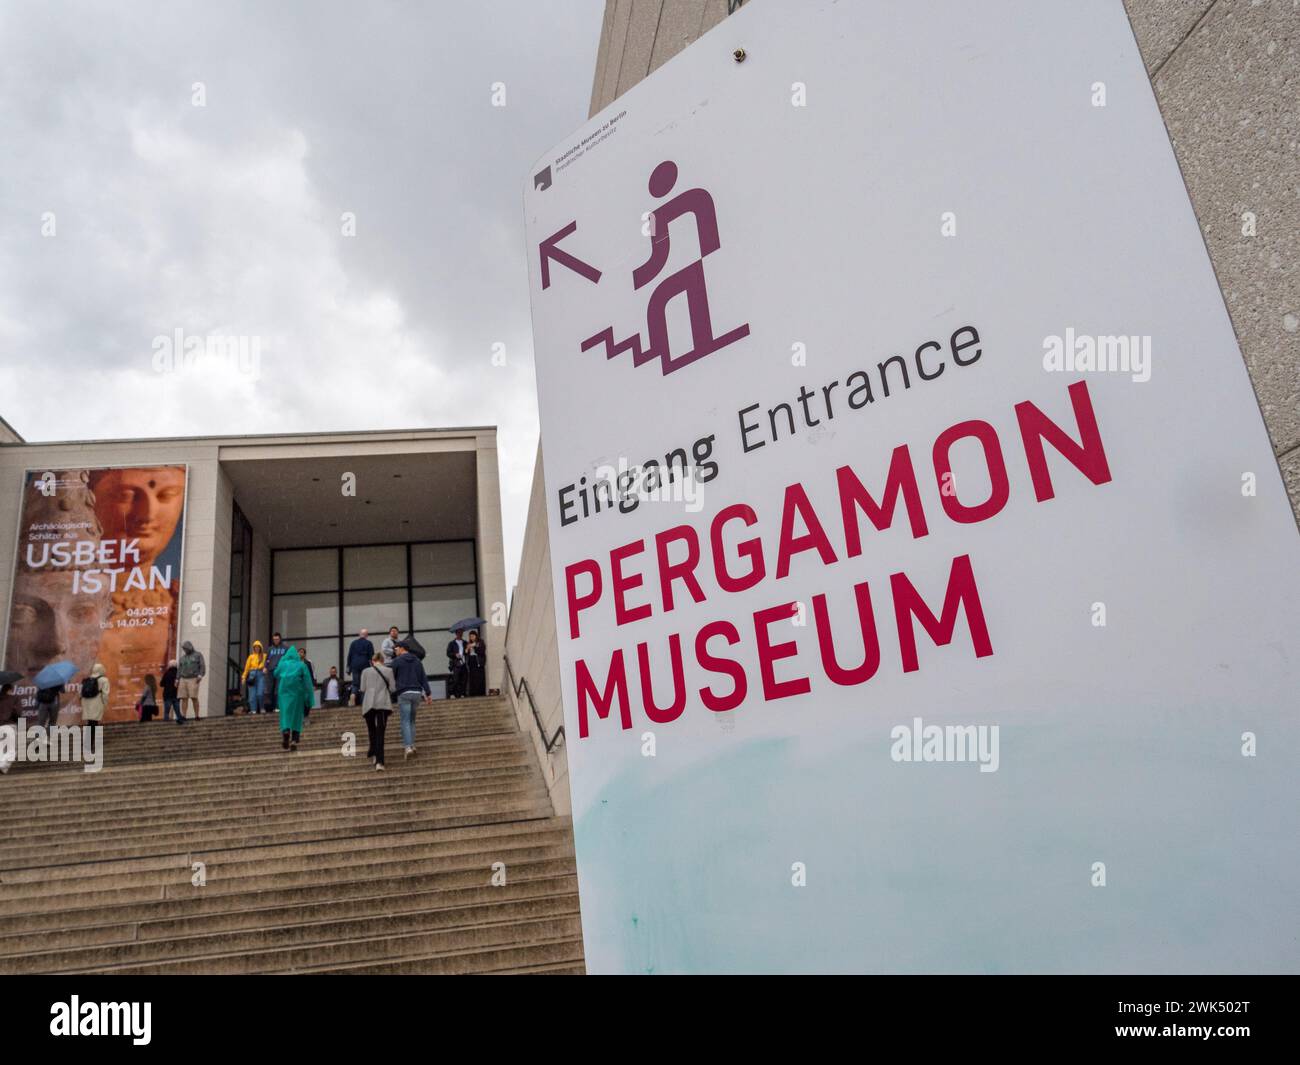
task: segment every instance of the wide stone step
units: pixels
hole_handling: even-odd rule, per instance
[[[59,855],[63,863],[130,858],[174,852],[190,845],[194,850],[227,848],[233,846],[300,842],[334,836],[359,834],[383,819],[375,810],[359,809],[347,817],[318,820],[307,819],[297,828],[259,826],[207,833],[181,831],[137,841],[105,842],[99,847]],[[442,811],[436,803],[427,804],[418,814],[403,821],[399,827],[404,830],[425,830],[549,816],[551,810],[549,800],[543,802],[482,802],[449,804]],[[49,851],[30,845],[19,852],[6,852],[0,856],[0,864],[30,867],[43,855],[48,859]]]
[[[494,911],[499,920],[484,920],[474,924],[402,930],[400,921],[390,920],[386,932],[366,937],[169,959],[161,958],[92,966],[75,962],[65,972],[177,975],[186,974],[252,974],[324,971],[353,963],[390,963],[395,959],[418,957],[426,961],[479,952],[485,949],[517,947],[538,941],[577,940],[581,935],[576,896],[566,896],[557,904],[570,910],[566,913],[505,918],[504,908]],[[104,951],[111,956],[115,947]],[[470,967],[459,971],[478,971]],[[27,969],[32,972],[49,970]]]
[[[508,700],[493,697],[423,706],[417,715],[417,757],[403,759],[397,716],[388,721],[388,772],[376,773],[367,760],[364,720],[355,707],[314,711],[296,753],[281,750],[277,720],[268,715],[206,719],[181,726],[161,721],[105,726],[103,772],[86,774],[81,764],[17,764],[5,779],[0,819],[0,973],[27,975],[50,973],[572,973],[584,970],[571,824],[554,816],[529,735],[520,731]],[[193,884],[196,862],[204,872],[203,886]]]
[[[364,893],[365,889],[340,886],[355,882],[403,878],[403,888],[421,889],[431,877],[454,875],[467,884],[496,861],[506,862],[507,872],[520,862],[572,860],[572,835],[542,819],[499,826],[473,826],[481,837],[468,837],[437,845],[420,844],[387,848],[344,850],[301,856],[286,855],[263,866],[252,860],[237,862],[229,873],[210,866],[204,887],[193,886],[190,857],[202,861],[202,855],[180,856],[169,869],[101,876],[92,874],[42,885],[38,880],[7,886],[0,900],[0,932],[21,931],[34,916],[45,918],[48,927],[65,927],[72,923],[94,923],[107,907],[148,905],[153,916],[190,912],[215,912],[234,905],[252,905],[257,903],[231,901],[231,896],[266,891],[304,891],[294,897],[307,901],[326,891]],[[525,832],[489,836],[484,829],[497,827],[529,829]],[[173,909],[162,910],[164,901]],[[71,915],[85,912],[80,920]]]
[[[355,855],[362,861],[369,852],[424,848],[430,853],[458,853],[495,840],[508,841],[518,836],[537,837],[559,835],[571,840],[570,819],[549,817],[541,819],[471,825],[464,828],[413,832],[396,827],[372,826],[365,835],[325,838],[279,845],[249,846],[153,855],[145,857],[50,866],[41,865],[0,871],[0,898],[8,887],[30,882],[56,890],[60,879],[114,878],[138,872],[151,873],[185,867],[187,880],[191,861],[203,860],[210,869],[269,867],[280,861],[328,861],[331,855]]]
[[[128,774],[138,779],[164,782],[211,769],[218,778],[234,776],[229,767],[246,765],[270,767],[305,755],[326,754],[343,758],[343,734],[327,736],[315,732],[310,740],[302,739],[296,752],[284,752],[279,735],[270,742],[239,751],[195,751],[186,759],[163,754],[157,759],[134,761],[116,760],[107,748],[99,771],[87,771],[83,763],[17,763],[6,777],[7,787],[17,794],[25,789],[36,795],[103,785]],[[415,745],[422,752],[446,752],[466,754],[471,752],[515,749],[528,750],[526,738],[517,733],[498,732],[439,736],[418,732]],[[399,732],[386,736],[386,751],[390,761],[401,757],[403,749]],[[368,737],[363,733],[356,737],[355,744],[364,756]]]
[[[95,904],[63,909],[56,905],[1,917],[0,953],[15,953],[12,943],[36,930],[41,935],[89,933],[98,927],[123,926],[206,917],[230,921],[232,928],[256,919],[247,915],[269,908],[291,906],[297,908],[337,903],[373,895],[419,895],[427,891],[471,889],[489,882],[497,862],[504,862],[509,882],[572,875],[575,868],[571,852],[558,845],[522,847],[459,859],[413,859],[346,868],[334,868],[317,882],[299,870],[272,875],[248,877],[227,886],[225,891],[177,891],[176,897],[126,901],[107,898],[108,893],[82,893],[95,898]]]
[[[29,932],[0,937],[0,971],[44,972],[55,971],[73,958],[75,964],[94,964],[112,950],[114,960],[133,961],[208,953],[215,950],[335,939],[384,930],[386,918],[409,932],[419,927],[452,927],[496,916],[495,907],[532,902],[540,905],[520,911],[531,914],[569,911],[554,901],[576,893],[575,874],[528,877],[522,869],[518,880],[499,887],[489,886],[484,877],[472,886],[453,888],[445,887],[415,892],[380,892],[300,905],[286,904],[155,921],[107,923],[83,928]]]
[[[405,803],[420,802],[439,807],[462,798],[470,801],[530,791],[546,792],[537,778],[510,765],[479,778],[469,774],[446,778],[433,774],[400,778],[401,771],[352,770],[353,781],[321,790],[319,797],[310,789],[234,799],[229,803],[191,814],[179,809],[171,819],[156,812],[123,811],[116,822],[96,816],[85,823],[54,827],[47,832],[37,831],[31,822],[0,831],[0,837],[9,836],[0,849],[0,881],[5,871],[41,862],[11,861],[7,856],[32,852],[48,855],[50,846],[120,842],[125,837],[148,837],[156,839],[183,836],[189,839],[239,828],[296,827],[357,812],[357,806],[389,807]],[[154,848],[152,853],[165,853],[165,848]]]
[[[292,971],[313,974],[402,975],[443,975],[502,974],[522,969],[554,965],[583,969],[583,948],[579,929],[577,933],[552,939],[538,939],[520,947],[487,948],[475,951],[434,954],[415,954],[395,961],[340,964]]]
[[[586,975],[585,964],[551,963],[544,963],[537,965],[495,970],[483,975]]]
[[[319,803],[343,795],[354,796],[381,786],[391,791],[417,790],[423,793],[457,788],[469,784],[509,786],[512,781],[537,779],[528,763],[517,760],[477,762],[458,768],[444,767],[416,759],[394,764],[378,776],[367,759],[356,759],[348,766],[349,772],[323,771],[319,777],[310,779],[310,793]],[[195,788],[172,795],[151,794],[150,809],[170,810],[170,821],[176,822],[175,802],[184,802],[187,811],[204,809],[210,803],[217,816],[236,816],[239,811],[258,809],[263,813],[289,798],[301,803],[302,778],[287,779],[283,775],[270,778],[252,778],[235,782],[222,789]],[[106,792],[92,801],[92,812],[77,823],[84,829],[118,826],[124,817],[150,816],[142,811],[136,789],[124,786],[121,792]],[[31,816],[17,817],[11,810],[8,817],[0,820],[0,836],[31,829]],[[206,823],[211,823],[208,813],[204,815]]]
[[[460,945],[456,935],[499,922],[518,922],[577,913],[577,892],[500,894],[494,901],[396,913],[381,911],[340,919],[319,919],[311,905],[285,921],[257,927],[144,940],[125,940],[102,945],[0,956],[0,974],[67,973],[71,971],[94,971],[104,967],[221,956],[247,952],[264,952],[266,948],[287,949],[318,945],[335,950],[353,940],[366,941],[391,932],[434,932],[445,935],[452,950]]]
[[[239,728],[203,721],[182,726],[156,722],[105,726],[103,730],[104,758],[106,766],[223,757],[272,749],[281,741],[278,723],[272,716],[258,715]],[[474,714],[442,712],[424,707],[416,716],[416,740],[428,742],[449,738],[519,733],[513,714],[508,710]],[[364,743],[366,732],[363,716],[356,710],[315,711],[303,730],[301,743],[311,745],[336,745],[344,732],[352,732]],[[81,771],[79,764],[19,763],[16,772],[72,770]],[[396,713],[388,721],[388,735],[393,738],[401,733]]]
[[[376,810],[382,807],[388,817],[402,818],[404,811],[414,812],[431,804],[438,806],[462,800],[470,801],[545,796],[547,791],[536,779],[522,775],[488,780],[463,779],[443,784],[435,777],[415,778],[404,784],[400,775],[364,770],[364,776],[349,786],[322,793],[314,791],[295,793],[289,788],[278,797],[241,802],[227,810],[212,810],[191,823],[190,830],[205,833],[243,827],[254,816],[264,825],[302,823],[308,813],[313,821],[353,812],[358,802],[374,804]],[[64,827],[52,826],[41,831],[40,847],[78,847],[99,842],[110,834],[121,840],[139,835],[157,839],[176,827],[175,811],[140,814],[120,813],[117,820],[97,816],[85,822]],[[0,845],[0,867],[5,863],[6,848]]]

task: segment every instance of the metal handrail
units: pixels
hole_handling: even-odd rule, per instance
[[[550,754],[565,735],[564,724],[560,724],[553,735],[548,740],[545,728],[532,696],[526,677],[516,681],[508,655],[503,655],[503,660],[508,681],[517,700],[521,692],[526,696],[536,727],[545,746],[546,753]]]

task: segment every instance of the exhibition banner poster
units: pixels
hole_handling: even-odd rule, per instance
[[[81,724],[79,685],[98,662],[104,666],[110,694],[103,721],[131,721],[148,674],[158,682],[177,651],[187,470],[185,465],[32,470],[25,475],[4,668],[24,674],[17,687],[26,716],[36,715],[36,676],[43,668],[63,661],[75,668],[61,696],[61,724]]]

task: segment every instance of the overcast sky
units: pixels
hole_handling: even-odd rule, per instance
[[[497,424],[499,438],[508,582],[515,581],[536,446],[537,425],[521,200],[529,165],[586,119],[601,23],[602,0],[447,2],[206,2],[36,3],[0,0],[0,414],[30,441],[68,439]],[[155,337],[183,334],[260,338],[260,376],[220,363],[170,374]],[[493,106],[493,83],[505,84],[505,107]],[[343,213],[355,214],[355,236],[343,235]],[[493,344],[504,344],[505,367],[492,365]]]

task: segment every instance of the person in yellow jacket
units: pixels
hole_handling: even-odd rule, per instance
[[[265,680],[263,669],[266,662],[266,656],[262,642],[254,640],[251,653],[247,657],[241,678],[246,687],[246,702],[248,714],[262,713],[263,687]]]

